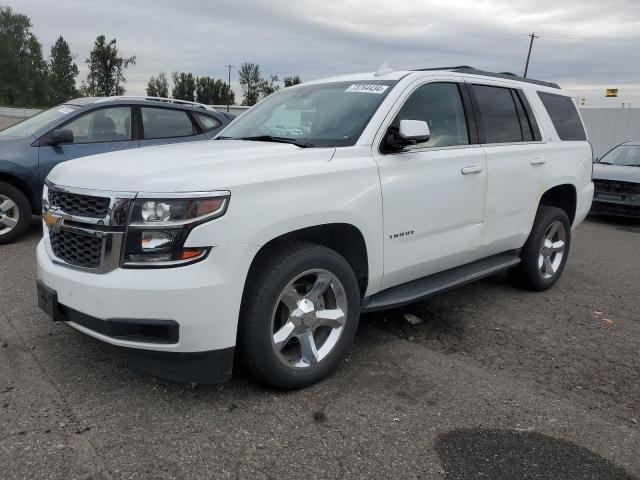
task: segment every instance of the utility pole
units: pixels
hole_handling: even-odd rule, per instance
[[[227,113],[229,112],[231,92],[231,86],[230,81],[231,71],[232,65],[225,65],[226,68],[228,68],[228,83],[227,102]]]
[[[531,38],[525,68],[523,77],[525,78],[527,77],[528,69],[530,61],[531,54],[533,43],[535,38],[540,38],[534,34],[536,33],[533,33],[529,35]]]

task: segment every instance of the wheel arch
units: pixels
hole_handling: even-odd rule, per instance
[[[31,207],[32,213],[39,214],[38,209],[38,203],[35,198],[34,193],[31,187],[17,176],[4,172],[0,172],[0,182],[4,182],[9,184],[13,186],[22,192],[27,198],[29,202]]]
[[[289,242],[306,242],[324,246],[335,251],[344,257],[354,271],[359,284],[361,296],[365,295],[369,282],[369,255],[364,235],[358,227],[348,223],[327,223],[297,229],[278,235],[262,245],[254,257],[250,265],[247,277],[251,274],[258,260],[268,253],[271,247],[277,244]]]
[[[577,201],[577,191],[575,185],[566,183],[568,184],[560,184],[550,188],[544,192],[540,199],[539,204],[540,205],[556,207],[566,211],[572,225],[576,217]]]

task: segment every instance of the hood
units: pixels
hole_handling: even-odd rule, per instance
[[[599,164],[595,163],[593,170],[593,179],[620,181],[640,183],[640,167]]]
[[[292,175],[298,170],[298,166],[318,162],[328,162],[333,155],[335,148],[301,148],[291,144],[231,140],[209,141],[184,143],[106,153],[64,162],[53,169],[47,178],[55,184],[63,186],[115,191],[144,192],[164,192],[209,191],[229,188],[240,183],[250,183],[276,176]]]

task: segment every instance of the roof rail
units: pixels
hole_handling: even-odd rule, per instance
[[[214,108],[208,105],[197,102],[170,98],[160,97],[146,96],[124,95],[119,96],[115,96],[105,97],[98,99],[95,103],[118,100],[140,100],[155,101],[164,103],[168,103],[180,105],[186,105],[198,108],[202,108],[208,110],[215,110]]]
[[[460,66],[456,67],[444,67],[432,68],[418,69],[414,71],[424,71],[447,70],[454,72],[470,74],[490,77],[501,78],[534,84],[553,88],[560,89],[559,85],[555,83],[521,77],[510,72],[502,72],[498,73],[481,70],[468,66]]]

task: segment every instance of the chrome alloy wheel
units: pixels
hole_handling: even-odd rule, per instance
[[[0,235],[4,235],[9,233],[17,226],[19,219],[19,211],[15,202],[10,198],[4,195],[0,194]]]
[[[565,254],[566,242],[566,233],[564,225],[559,221],[554,221],[549,226],[545,234],[538,260],[538,264],[539,270],[543,278],[548,279],[554,276],[560,267]]]
[[[306,368],[316,364],[332,352],[341,337],[347,318],[347,299],[343,285],[335,275],[325,269],[313,269],[300,274],[287,285],[280,294],[272,315],[272,344],[279,360],[289,367]]]

